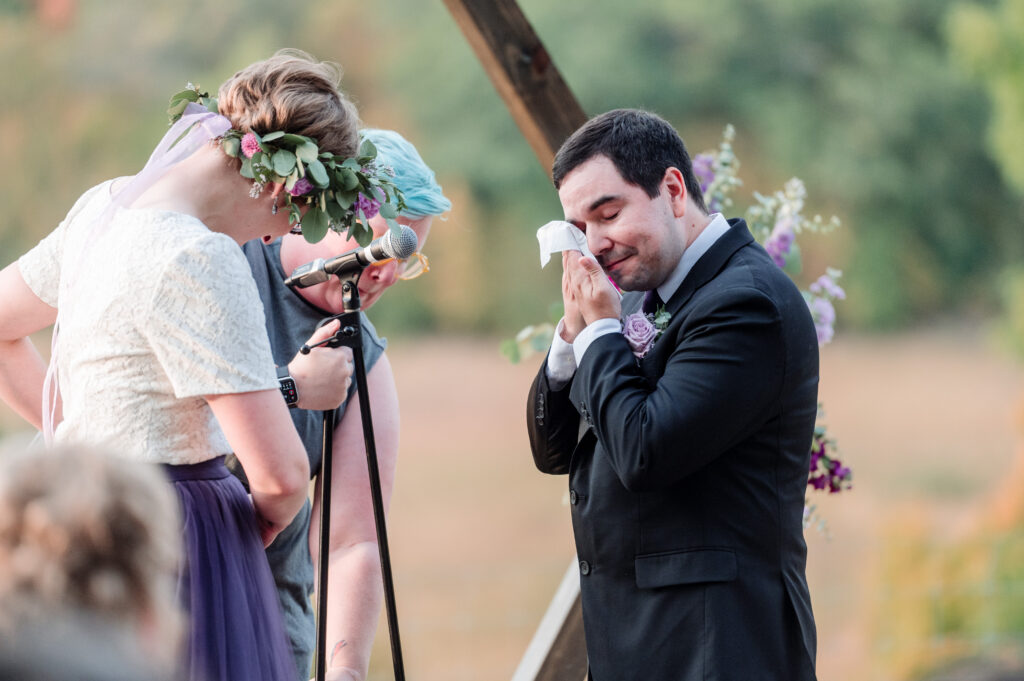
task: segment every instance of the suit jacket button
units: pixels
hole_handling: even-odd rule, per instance
[[[578,503],[578,496],[575,490],[571,489],[569,495],[570,504],[575,505]]]
[[[584,560],[579,562],[580,570],[581,574],[585,576],[589,574],[591,570],[591,565],[586,561]]]

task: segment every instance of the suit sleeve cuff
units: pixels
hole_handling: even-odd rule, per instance
[[[588,325],[576,338],[571,346],[577,368],[581,364],[584,356],[587,350],[596,339],[602,336],[613,333],[621,333],[622,329],[620,320],[612,318],[602,318]]]

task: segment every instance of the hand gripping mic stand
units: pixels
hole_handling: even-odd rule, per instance
[[[385,516],[366,376],[361,328],[359,294],[357,284],[361,271],[342,276],[344,312],[321,320],[318,327],[337,319],[340,323],[338,331],[331,337],[312,346],[303,345],[299,352],[307,355],[312,348],[321,345],[332,347],[346,346],[352,349],[374,516],[380,559],[393,664],[396,681],[405,681],[387,536]],[[329,562],[331,481],[332,471],[333,437],[335,426],[335,410],[323,411],[323,444],[321,469],[318,482],[321,491],[316,654],[315,681],[324,681],[326,668],[326,622]]]

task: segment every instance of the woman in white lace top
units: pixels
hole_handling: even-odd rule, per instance
[[[230,157],[212,140],[138,190],[127,177],[88,190],[58,227],[17,262],[0,271],[0,397],[36,427],[43,427],[42,399],[46,367],[27,336],[59,319],[55,353],[63,418],[54,430],[54,440],[105,447],[131,458],[161,464],[177,489],[183,512],[185,563],[178,588],[191,622],[186,662],[188,678],[206,681],[252,679],[294,681],[294,670],[282,630],[276,595],[262,548],[293,518],[305,499],[309,477],[307,458],[280,393],[256,287],[239,245],[254,238],[273,239],[290,230],[288,210],[276,210],[284,184],[257,186],[239,174],[240,159]],[[337,69],[297,53],[281,53],[238,72],[219,89],[219,120],[232,129],[264,135],[276,130],[316,138],[322,151],[354,157],[358,143],[358,117],[352,104],[339,92]],[[236,454],[250,482],[251,500],[222,464],[227,453]],[[134,200],[115,199],[126,186],[136,188]]]

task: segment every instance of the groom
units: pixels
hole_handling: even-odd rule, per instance
[[[743,221],[708,213],[684,143],[667,121],[641,110],[615,110],[591,119],[560,148],[553,165],[553,176],[566,219],[584,232],[596,262],[574,250],[563,252],[563,317],[530,393],[527,416],[533,458],[541,472],[569,475],[569,496],[579,565],[584,624],[591,676],[595,681],[814,680],[816,636],[806,579],[802,516],[817,398],[818,350],[812,319],[798,290],[754,240]],[[642,308],[650,316],[630,319],[631,346],[619,319]],[[622,299],[608,278],[626,292]]]

